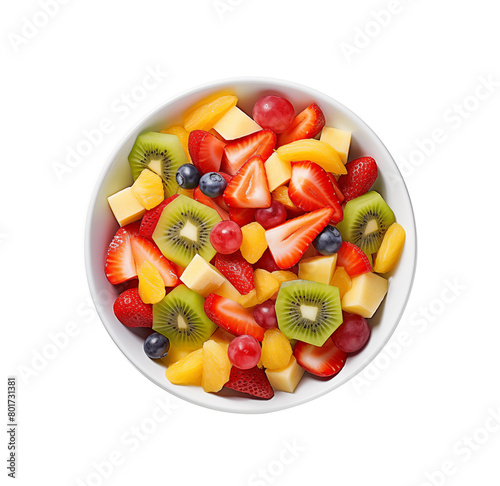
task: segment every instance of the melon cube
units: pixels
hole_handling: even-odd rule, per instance
[[[217,291],[222,285],[226,279],[217,269],[197,253],[185,269],[180,278],[183,283],[189,288],[206,298],[209,294]]]
[[[332,279],[335,270],[337,258],[337,253],[329,256],[319,256],[313,257],[300,261],[298,275],[300,279],[312,281],[329,285]]]
[[[266,369],[266,375],[271,385],[275,391],[282,391],[290,393],[294,392],[304,373],[304,369],[299,366],[294,356],[292,355],[288,364],[288,365],[283,368],[274,370]]]
[[[219,133],[225,140],[233,140],[261,130],[261,128],[255,121],[236,106],[234,106],[222,116],[218,122],[212,128]]]
[[[324,127],[321,134],[320,141],[326,142],[336,150],[340,157],[344,166],[347,162],[351,141],[352,136],[350,132],[330,127]]]
[[[291,177],[291,164],[289,161],[285,161],[281,160],[275,151],[268,159],[265,163],[265,168],[270,192],[281,186],[286,185],[290,181]]]
[[[385,296],[388,290],[388,280],[374,273],[369,272],[353,278],[351,288],[344,296],[342,300],[342,309],[347,312],[359,315],[366,318],[371,318],[378,308]]]
[[[120,226],[124,226],[140,219],[141,219],[145,212],[145,209],[134,194],[131,187],[129,187],[109,197],[108,198],[108,202],[113,213]]]

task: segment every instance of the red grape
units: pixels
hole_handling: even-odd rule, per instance
[[[273,200],[269,208],[262,209],[258,209],[255,214],[255,220],[262,226],[266,229],[269,229],[277,226],[285,222],[287,218],[287,213],[285,208],[283,204],[277,201]]]
[[[236,367],[243,370],[251,369],[257,365],[261,356],[261,347],[258,341],[254,337],[247,335],[242,335],[233,339],[229,345],[228,350],[228,356],[231,363]]]
[[[255,122],[263,128],[271,130],[277,134],[281,133],[287,130],[293,122],[295,115],[293,105],[286,99],[278,96],[274,96],[266,96],[257,101],[254,106],[252,115]]]
[[[253,312],[254,318],[257,324],[267,330],[269,329],[278,328],[278,325],[275,308],[275,302],[270,299],[255,307]]]
[[[335,345],[342,351],[349,353],[353,353],[359,351],[367,342],[370,336],[370,328],[366,319],[358,315],[343,312],[343,324],[333,333],[332,338]]]
[[[210,233],[210,242],[216,251],[222,254],[230,254],[236,252],[240,247],[242,243],[242,238],[243,238],[241,230],[238,224],[232,221],[221,221],[213,227]]]

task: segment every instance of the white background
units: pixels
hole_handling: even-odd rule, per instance
[[[228,8],[218,13],[211,0],[67,1],[42,27],[29,30],[24,19],[44,22],[37,0],[3,2],[0,17],[2,40],[1,112],[2,154],[0,238],[2,322],[2,376],[18,375],[18,484],[83,485],[175,484],[264,485],[382,484],[386,486],[500,484],[500,426],[500,422],[498,286],[498,155],[500,84],[498,13],[492,0],[461,1],[443,0],[359,1],[221,0]],[[351,108],[381,137],[403,171],[415,209],[419,243],[418,270],[408,308],[390,344],[359,379],[320,399],[294,409],[266,415],[242,416],[203,409],[169,396],[138,373],[113,343],[90,306],[83,259],[84,224],[91,191],[111,151],[130,128],[155,107],[189,87],[225,77],[261,75],[287,79],[319,89]],[[68,146],[74,147],[106,117],[115,128],[75,167],[58,178],[53,162],[64,163]],[[128,113],[119,99],[140,85],[148,67],[169,73]],[[32,362],[68,324],[75,334],[35,371]],[[173,409],[164,422],[152,422],[159,403],[168,403]],[[440,143],[425,143],[426,154],[418,153],[418,144],[441,128]],[[388,20],[374,21],[373,12],[395,10]],[[7,463],[7,434],[2,441],[2,465]],[[490,80],[490,91],[479,89],[481,78]],[[147,429],[138,440],[130,439],[138,427]],[[357,50],[345,55],[346,43]],[[285,452],[287,445],[295,448],[295,455]],[[362,29],[371,35],[363,40]]]

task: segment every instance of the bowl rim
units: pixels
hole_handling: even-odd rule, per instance
[[[259,414],[275,412],[292,408],[317,399],[339,388],[352,379],[359,375],[369,364],[373,362],[385,347],[394,334],[406,309],[412,290],[416,274],[418,250],[418,240],[414,208],[406,183],[400,170],[394,159],[384,143],[365,121],[349,108],[327,94],[303,84],[277,78],[261,76],[240,76],[210,81],[185,90],[169,98],[139,119],[119,140],[112,151],[106,157],[106,161],[101,170],[94,185],[87,211],[84,230],[84,256],[87,281],[94,306],[102,324],[116,346],[128,360],[139,372],[166,392],[192,404],[221,412],[245,414]],[[140,367],[122,348],[116,341],[106,323],[105,316],[101,313],[100,305],[96,305],[97,285],[94,280],[91,265],[91,246],[90,241],[92,217],[100,189],[113,162],[127,140],[152,118],[168,106],[197,93],[208,89],[215,90],[232,85],[242,84],[267,84],[270,89],[277,88],[286,88],[298,90],[317,98],[326,98],[334,105],[340,106],[357,123],[364,126],[375,138],[385,151],[388,157],[388,161],[399,176],[409,205],[411,217],[415,251],[413,256],[410,280],[406,295],[392,327],[376,349],[357,368],[356,373],[340,378],[333,388],[325,388],[311,395],[301,398],[296,398],[289,403],[277,405],[269,401],[265,403],[265,408],[240,409],[235,403],[243,402],[221,402],[221,407],[185,396],[173,390],[167,389],[157,380]]]

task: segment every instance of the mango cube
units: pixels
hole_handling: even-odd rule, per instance
[[[207,131],[213,128],[216,123],[233,107],[236,105],[238,100],[236,96],[230,95],[226,95],[202,101],[194,107],[185,115],[184,122],[184,128],[189,132],[196,130],[203,130]]]
[[[281,160],[276,152],[274,152],[265,163],[265,167],[269,188],[271,192],[277,188],[286,184],[290,181],[291,177],[291,164],[289,161],[285,161]]]
[[[342,309],[347,312],[359,315],[366,318],[371,318],[374,314],[388,291],[388,280],[374,273],[369,272],[358,276],[352,279],[352,285],[350,290],[346,292],[342,300]]]
[[[255,121],[236,106],[234,106],[222,116],[218,122],[212,127],[226,140],[233,140],[261,130],[261,128]]]
[[[305,259],[300,262],[298,275],[300,279],[312,281],[329,285],[332,279],[335,270],[337,258],[337,253],[329,256],[318,256]]]
[[[211,293],[216,292],[222,285],[226,279],[217,269],[198,254],[191,260],[191,261],[182,274],[180,278],[185,285],[205,298]]]
[[[242,297],[239,291],[224,277],[224,281],[220,287],[213,292],[220,296],[234,301],[238,301]]]
[[[344,267],[337,267],[331,280],[330,285],[337,287],[339,290],[340,299],[342,299],[345,294],[351,289],[352,283],[351,279]]]
[[[129,187],[109,197],[108,198],[108,202],[113,213],[120,226],[124,226],[140,219],[141,219],[145,212],[145,209],[138,200],[134,194],[131,187]]]
[[[320,141],[326,142],[337,151],[344,165],[347,163],[348,157],[351,141],[352,134],[350,132],[330,127],[324,127],[321,133]]]
[[[282,391],[290,393],[294,392],[304,373],[304,369],[299,366],[294,356],[292,355],[288,364],[288,365],[283,368],[274,370],[266,369],[266,375],[271,385],[275,391]]]

